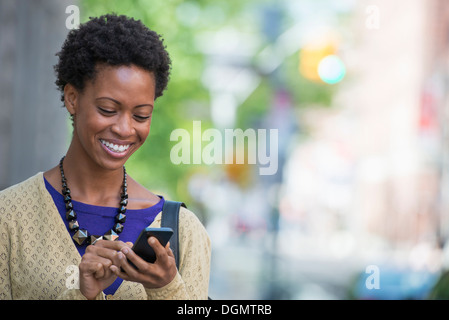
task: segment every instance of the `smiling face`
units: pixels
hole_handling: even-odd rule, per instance
[[[94,81],[87,81],[84,89],[79,91],[68,83],[65,88],[65,105],[69,112],[74,115],[74,134],[70,148],[84,161],[94,161],[98,166],[108,169],[117,169],[124,165],[126,161],[145,141],[149,133],[151,120],[155,97],[155,79],[152,73],[134,65],[126,66],[118,66],[100,65]]]

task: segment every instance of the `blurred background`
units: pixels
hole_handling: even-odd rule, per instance
[[[212,242],[212,259],[209,295],[214,299],[449,299],[449,281],[446,274],[449,264],[449,108],[448,93],[449,57],[449,3],[444,0],[244,0],[164,0],[102,1],[0,0],[0,190],[56,165],[70,143],[71,125],[56,88],[53,67],[58,52],[70,28],[77,24],[77,7],[81,23],[90,17],[112,12],[132,16],[162,35],[173,62],[168,90],[157,100],[150,135],[146,143],[127,163],[128,173],[152,191],[170,199],[184,201],[205,225]],[[179,127],[192,132],[193,121],[201,121],[202,129],[278,129],[278,171],[273,175],[259,175],[259,164],[172,164],[169,151],[177,143],[169,140],[171,132]]]

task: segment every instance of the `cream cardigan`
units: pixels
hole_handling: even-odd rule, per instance
[[[0,299],[25,299],[29,300],[70,299],[86,299],[79,291],[78,267],[81,257],[70,236],[50,195],[46,189],[42,171],[24,181],[0,192]],[[142,284],[124,280],[113,296],[106,296],[101,292],[96,299],[207,299],[208,295],[211,249],[209,236],[198,218],[189,210],[181,207],[179,227],[179,270],[174,279],[164,287],[155,289],[144,288]],[[160,227],[162,213],[158,213],[151,227]]]

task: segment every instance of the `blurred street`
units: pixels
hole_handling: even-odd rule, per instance
[[[205,199],[210,199],[223,194],[230,195],[219,206],[226,212],[235,212],[231,218],[226,213],[214,215],[207,226],[216,245],[213,261],[215,273],[212,279],[212,295],[225,299],[426,299],[447,264],[444,243],[447,236],[447,201],[445,180],[447,140],[443,140],[446,124],[440,116],[445,102],[444,82],[447,59],[439,56],[447,52],[447,41],[442,39],[440,33],[447,34],[447,4],[440,1],[377,1],[375,5],[367,2],[338,1],[310,2],[288,2],[290,15],[298,14],[296,41],[300,42],[299,69],[305,78],[337,85],[328,107],[314,101],[304,108],[295,108],[295,102],[273,106],[278,121],[269,115],[269,121],[281,130],[280,156],[285,156],[282,172],[270,181],[262,177],[239,197],[225,185]],[[305,63],[322,62],[330,53],[338,56],[344,64],[344,70],[336,64],[327,78]],[[287,77],[279,71],[276,78],[277,86],[290,87],[278,78]],[[370,277],[378,277],[378,287],[369,287]],[[293,35],[287,31],[276,40],[282,39]],[[217,212],[216,201],[208,210]]]
[[[112,11],[133,16],[162,34],[173,62],[173,69],[167,93],[157,101],[148,141],[127,163],[127,171],[148,189],[169,199],[184,201],[205,225],[212,241],[212,260],[209,296],[213,299],[235,300],[244,299],[332,300],[351,299],[421,299],[449,298],[446,272],[449,266],[449,2],[442,0],[369,0],[195,1],[103,1],[81,0],[74,3],[80,7],[81,19]],[[51,60],[37,63],[34,57],[53,56],[66,29],[60,27],[66,18],[65,5],[48,0],[38,10],[27,0],[18,5],[13,1],[0,0],[2,23],[0,41],[2,105],[0,139],[0,189],[55,164],[70,137],[71,125],[61,110],[51,74]],[[169,137],[176,128],[190,133],[188,163],[174,163],[170,156],[175,142]],[[242,145],[226,145],[226,132],[241,128],[242,136],[230,138],[232,143],[241,138]],[[197,135],[192,128],[197,122],[202,128]],[[275,172],[260,174],[271,164]],[[30,91],[24,90],[34,83],[41,85]],[[43,39],[53,39],[51,49]],[[236,161],[243,154],[243,164]]]

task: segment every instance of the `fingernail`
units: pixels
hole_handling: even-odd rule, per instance
[[[129,253],[129,249],[127,247],[123,247],[121,250],[124,255],[125,253],[125,255]]]

